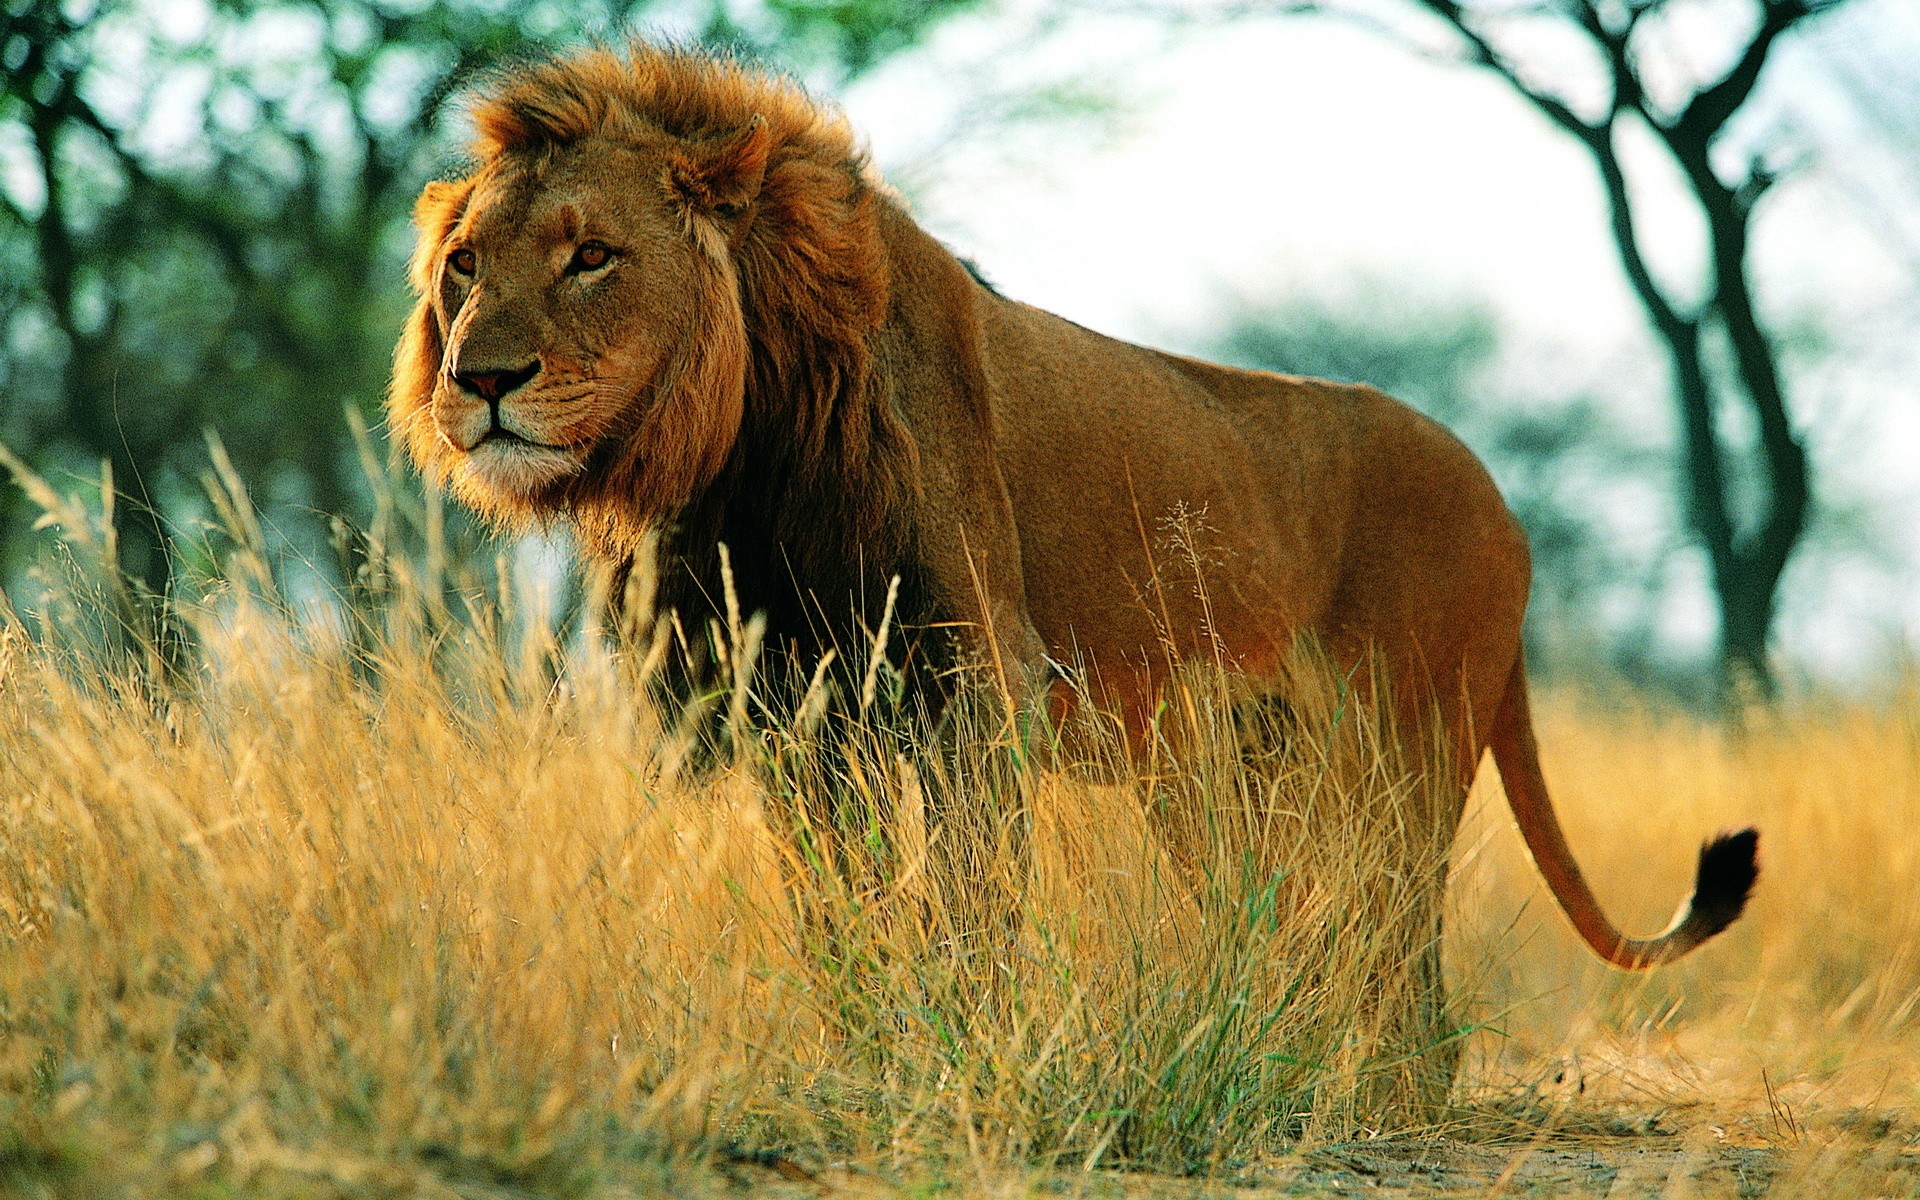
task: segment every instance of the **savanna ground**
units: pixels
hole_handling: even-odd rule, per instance
[[[1409,1102],[1410,1085],[1448,1052],[1391,1024],[1420,792],[1349,695],[1304,681],[1286,756],[1242,755],[1213,681],[1195,679],[1169,710],[1201,733],[1135,771],[1038,772],[1017,731],[984,729],[947,784],[992,813],[1033,812],[1032,871],[1018,873],[1004,824],[961,838],[927,817],[910,752],[882,715],[898,680],[876,659],[842,708],[770,721],[755,703],[750,620],[709,632],[729,665],[692,715],[644,699],[679,633],[641,625],[624,640],[556,636],[505,587],[448,570],[437,517],[388,489],[372,527],[342,537],[359,582],[323,605],[272,570],[242,488],[229,472],[211,481],[220,530],[200,539],[166,627],[101,564],[111,550],[85,509],[21,472],[63,537],[61,559],[0,620],[0,1192],[49,1197],[1352,1195],[1870,1196],[1918,1193],[1920,846],[1907,831],[1920,801],[1920,690],[1751,712],[1735,725],[1570,696],[1543,705],[1541,742],[1569,836],[1618,922],[1637,932],[1664,926],[1707,833],[1751,821],[1763,828],[1763,880],[1747,917],[1685,963],[1641,976],[1602,969],[1574,939],[1538,882],[1492,781],[1482,780],[1454,846],[1447,954],[1465,1066],[1444,1106]],[[1016,954],[990,955],[964,930],[959,891],[1010,896],[1025,916]],[[1142,814],[1171,803],[1204,814],[1190,871],[1176,870]]]

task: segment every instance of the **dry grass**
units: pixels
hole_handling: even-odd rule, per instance
[[[1418,949],[1418,890],[1392,886],[1432,858],[1407,815],[1430,801],[1368,717],[1303,668],[1288,756],[1245,763],[1219,677],[1196,676],[1174,709],[1186,738],[1135,773],[1036,771],[1020,736],[983,725],[957,760],[919,756],[988,819],[969,830],[930,816],[883,699],[865,713],[768,722],[753,701],[750,624],[714,632],[740,673],[717,684],[699,719],[645,700],[653,640],[556,639],[491,588],[444,575],[437,520],[389,498],[364,542],[371,567],[343,620],[319,618],[280,590],[236,479],[213,481],[227,536],[176,615],[184,632],[171,675],[115,621],[140,619],[83,510],[46,490],[67,546],[67,569],[0,629],[0,1191],[45,1196],[606,1196],[948,1181],[984,1193],[1132,1188],[1088,1167],[1243,1176],[1278,1189],[1337,1189],[1357,1144],[1391,1129],[1483,1148],[1491,1166],[1428,1179],[1472,1193],[1559,1188],[1538,1166],[1571,1144],[1621,1154],[1763,1150],[1775,1195],[1912,1190],[1903,1166],[1915,1062],[1915,853],[1900,830],[1920,795],[1920,696],[1751,717],[1739,735],[1687,719],[1577,705],[1552,707],[1542,737],[1573,841],[1622,922],[1652,927],[1684,890],[1692,846],[1712,828],[1753,820],[1765,830],[1762,896],[1741,926],[1686,964],[1641,978],[1605,972],[1565,932],[1496,804],[1481,796],[1458,843],[1449,954],[1475,1033],[1452,1108],[1422,1107],[1419,1084],[1447,1054],[1434,1029],[1407,1024],[1406,958]],[[1006,896],[1022,916],[1016,952],[996,952],[987,894]],[[1007,813],[1033,813],[1032,871],[1019,871]],[[1567,1187],[1625,1180],[1618,1162]],[[1691,1186],[1684,1158],[1653,1181]],[[1194,870],[1172,866],[1167,831]]]
[[[1514,1006],[1498,1023],[1508,1036],[1482,1041],[1479,1076],[1530,1079],[1551,1059],[1588,1084],[1586,1093],[1682,1118],[1691,1105],[1709,1111],[1728,1138],[1794,1140],[1813,1114],[1875,1113],[1897,1122],[1919,1097],[1920,911],[1920,851],[1910,832],[1920,801],[1920,691],[1911,682],[1882,696],[1836,704],[1805,702],[1747,714],[1736,729],[1627,705],[1549,704],[1540,731],[1556,801],[1576,850],[1617,920],[1641,931],[1663,925],[1686,882],[1694,846],[1709,831],[1752,822],[1763,830],[1761,883],[1747,916],[1712,945],[1675,967],[1633,976],[1594,963],[1550,904],[1507,821],[1496,780],[1483,779],[1456,850],[1454,951],[1461,964],[1478,964],[1478,990],[1489,1002]]]

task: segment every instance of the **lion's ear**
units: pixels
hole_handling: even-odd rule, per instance
[[[693,210],[724,218],[739,216],[758,195],[763,183],[773,139],[763,118],[756,115],[741,129],[705,142],[687,145],[670,166],[670,181],[677,195]]]

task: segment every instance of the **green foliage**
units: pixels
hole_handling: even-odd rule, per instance
[[[974,6],[977,0],[767,0],[766,9],[774,20],[777,39],[784,45],[804,48],[810,58],[836,63],[850,75],[869,69],[888,56],[911,46],[928,28],[948,16]]]

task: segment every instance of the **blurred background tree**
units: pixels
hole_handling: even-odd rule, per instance
[[[1748,680],[1769,694],[1775,685],[1769,650],[1782,577],[1808,526],[1814,495],[1808,451],[1791,412],[1776,339],[1760,318],[1749,263],[1755,208],[1781,171],[1778,154],[1740,147],[1725,136],[1752,94],[1781,36],[1803,21],[1839,8],[1847,0],[1752,0],[1749,31],[1722,65],[1679,87],[1660,87],[1640,34],[1664,18],[1668,0],[1564,0],[1541,13],[1575,31],[1601,64],[1603,102],[1589,116],[1576,101],[1531,79],[1487,29],[1502,14],[1477,11],[1454,0],[1415,0],[1460,36],[1466,61],[1492,72],[1589,153],[1607,199],[1609,229],[1630,285],[1668,357],[1669,385],[1683,431],[1679,473],[1689,528],[1707,555],[1719,611],[1720,655],[1726,683]],[[1685,181],[1705,229],[1708,251],[1701,278],[1674,285],[1661,282],[1648,261],[1621,145],[1631,130],[1649,133]],[[1749,432],[1736,434],[1720,414],[1732,406],[1740,409]]]
[[[1527,5],[1495,0],[1400,0],[1395,4],[1309,0],[1255,0],[1210,14],[1227,21],[1278,13],[1329,15],[1355,22],[1423,55],[1486,70],[1587,153],[1605,199],[1607,227],[1624,275],[1666,359],[1667,384],[1678,421],[1675,477],[1685,529],[1705,557],[1717,610],[1719,690],[1745,683],[1768,695],[1776,686],[1771,650],[1781,582],[1813,519],[1817,497],[1805,433],[1791,408],[1779,339],[1763,318],[1750,264],[1756,208],[1798,151],[1773,132],[1736,127],[1783,37],[1808,20],[1841,8],[1848,0],[1740,0],[1708,10],[1667,0],[1553,0]],[[1650,260],[1644,229],[1649,207],[1667,201],[1636,182],[1628,164],[1645,173],[1667,169],[1683,182],[1706,244],[1697,271],[1666,279]],[[1548,578],[1570,583],[1559,537],[1568,528],[1523,495],[1518,506],[1529,522]],[[1677,25],[1704,19],[1738,32],[1730,47],[1706,57],[1675,51]],[[1439,46],[1413,16],[1435,17],[1452,38]],[[1551,439],[1521,438],[1544,463],[1559,453]],[[1191,7],[1174,5],[1162,13],[1175,21],[1192,19]],[[1649,148],[1665,160],[1649,165]]]
[[[587,37],[617,35],[644,20],[841,84],[907,46],[973,0],[771,0],[759,6],[616,0],[505,4],[481,0],[74,0],[7,0],[0,12],[0,59],[7,69],[0,104],[0,439],[46,471],[96,478],[104,461],[120,494],[116,515],[123,568],[152,595],[167,593],[174,535],[199,505],[205,432],[214,430],[275,521],[283,546],[307,554],[326,544],[324,516],[354,511],[362,484],[342,409],[375,419],[396,331],[407,302],[402,276],[413,196],[459,152],[444,101],[480,68]],[[23,511],[15,488],[0,488],[0,572],[19,551]]]

